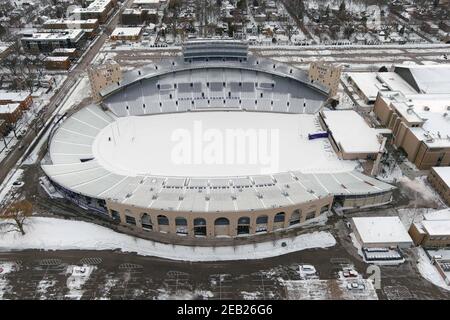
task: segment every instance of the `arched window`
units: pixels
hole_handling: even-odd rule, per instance
[[[300,221],[301,213],[299,209],[296,209],[292,214],[289,223],[290,226],[295,225],[300,223]]]
[[[175,220],[176,229],[176,233],[180,235],[186,235],[188,234],[187,221],[185,218],[181,217],[177,217]]]
[[[166,216],[162,215],[158,215],[157,219],[158,223],[158,225],[169,225],[169,220]]]
[[[177,226],[187,226],[187,220],[185,218],[181,217],[177,217],[175,220],[176,227]]]
[[[130,210],[126,209],[125,212],[125,222],[128,224],[132,225],[136,225],[136,220],[134,216],[132,214]]]
[[[217,225],[229,225],[229,220],[227,218],[221,217],[223,218],[218,218],[216,219],[214,224]]]
[[[256,220],[256,224],[267,224],[268,222],[268,216],[264,215],[262,216],[258,216]]]
[[[237,233],[238,235],[249,234],[250,232],[250,218],[248,217],[240,217],[238,220]]]
[[[194,235],[197,236],[206,236],[207,234],[206,220],[203,218],[198,218],[194,219]]]
[[[275,223],[280,222],[284,222],[285,220],[285,214],[284,212],[280,212],[276,214],[274,218],[274,221]]]
[[[246,225],[250,224],[250,218],[248,217],[242,217],[238,219],[238,225]]]
[[[202,218],[198,218],[194,219],[194,226],[206,226],[206,220]]]
[[[151,217],[146,213],[142,213],[141,218],[141,224],[143,229],[148,230],[153,230],[153,226],[151,221]]]

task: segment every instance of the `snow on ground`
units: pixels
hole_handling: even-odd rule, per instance
[[[282,281],[282,282],[286,289],[287,299],[290,300],[356,300],[378,300],[377,294],[371,281],[364,279],[358,279],[357,283],[361,285],[361,289],[348,289],[347,287],[348,281],[337,279],[325,280],[313,279],[311,280],[296,280]]]
[[[446,284],[444,280],[437,270],[432,264],[430,260],[423,249],[424,248],[418,248],[418,252],[419,256],[417,267],[422,277],[437,286],[450,291],[450,286]]]
[[[59,114],[63,114],[68,110],[74,106],[78,104],[84,99],[90,96],[91,92],[90,84],[87,75],[83,76],[85,77],[80,78],[72,92],[69,95],[67,99],[59,111]]]
[[[6,275],[16,270],[16,266],[15,263],[11,262],[0,262],[0,300],[2,300],[5,293],[9,292],[11,290],[11,286],[9,285],[9,281],[10,280],[6,279]]]
[[[304,114],[298,115],[268,113],[238,112],[229,112],[221,113],[204,111],[191,113],[156,115],[149,117],[129,117],[121,118],[102,129],[96,137],[92,146],[93,156],[105,169],[118,174],[131,175],[150,174],[154,175],[183,176],[187,174],[192,177],[219,176],[237,176],[283,172],[297,169],[305,173],[347,172],[353,170],[358,162],[339,159],[327,139],[308,140],[308,133],[322,131],[315,115]]]
[[[263,295],[260,291],[252,292],[243,291],[242,290],[241,295],[244,300],[260,300]]]
[[[429,208],[404,208],[402,209],[398,209],[397,211],[400,219],[405,227],[406,230],[409,230],[410,227],[413,222],[419,222],[423,220],[423,215],[426,213],[430,212],[435,211],[435,209]]]
[[[437,203],[442,203],[442,201],[439,195],[433,190],[431,188],[426,182],[427,177],[426,176],[418,177],[413,180],[412,180],[407,177],[403,176],[398,179],[398,181],[404,185],[404,186],[421,195],[424,199],[425,200],[429,201],[433,201]]]
[[[36,291],[36,293],[39,294],[39,299],[46,299],[48,289],[54,286],[55,286],[56,282],[55,280],[50,280],[46,278],[45,278],[39,281]]]
[[[336,243],[334,237],[328,232],[316,232],[300,235],[294,238],[281,239],[279,240],[246,245],[221,247],[194,247],[165,244],[139,238],[115,232],[107,228],[86,222],[65,220],[53,218],[37,217],[31,217],[25,227],[26,234],[22,236],[12,232],[0,234],[0,251],[31,249],[62,250],[112,250],[119,249],[125,252],[135,252],[140,255],[153,256],[174,260],[195,261],[213,261],[259,259],[277,256],[306,249],[333,247]]]
[[[71,274],[67,280],[67,285],[69,292],[64,297],[71,299],[81,299],[84,292],[82,289],[83,285],[88,281],[91,274],[96,268],[96,266],[82,265],[84,266],[69,265],[66,271],[66,274]]]
[[[356,238],[355,234],[353,232],[349,234],[352,241],[353,246],[357,249],[358,253],[361,257],[365,257],[363,255],[362,248],[361,244],[359,242]]]
[[[159,288],[161,289],[158,289],[158,293],[157,300],[208,300],[206,299],[211,298],[214,296],[212,292],[211,291],[201,290],[187,291],[189,290],[177,290],[175,294],[163,288]]]
[[[14,186],[13,183],[20,180],[23,174],[23,169],[18,169],[11,175],[10,179],[8,176],[4,181],[3,183],[0,187],[0,203],[4,203],[4,202],[7,198],[7,197]]]
[[[119,281],[118,279],[114,279],[111,275],[108,275],[106,281],[106,282],[103,288],[103,293],[101,297],[98,299],[103,300],[107,300],[111,298],[109,297],[111,289],[117,285]]]

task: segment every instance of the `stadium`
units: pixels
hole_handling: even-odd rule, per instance
[[[393,186],[363,174],[356,169],[357,162],[339,159],[320,123],[319,112],[327,103],[328,92],[326,88],[309,80],[305,72],[284,64],[251,55],[245,42],[223,41],[191,41],[183,46],[183,56],[127,72],[119,82],[101,91],[102,101],[79,110],[60,122],[51,135],[48,154],[42,168],[56,189],[67,198],[86,210],[105,215],[143,235],[152,233],[193,238],[229,238],[250,236],[303,226],[327,213],[334,206],[349,208],[365,207],[385,204],[391,201]],[[226,136],[228,132],[244,134],[243,145],[222,152],[216,147],[206,160],[201,151],[207,149],[212,137],[226,144],[240,135]],[[184,151],[184,156],[174,159],[174,146],[182,142],[191,143]],[[246,140],[266,146],[263,158]],[[198,145],[199,137],[206,145]]]

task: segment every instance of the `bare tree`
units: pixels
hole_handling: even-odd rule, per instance
[[[0,224],[0,229],[6,229],[5,233],[6,232],[19,232],[23,235],[25,235],[24,227],[28,218],[32,215],[32,209],[33,211],[32,204],[26,200],[22,200],[11,204],[5,209],[4,209],[0,215],[0,219],[6,221]]]

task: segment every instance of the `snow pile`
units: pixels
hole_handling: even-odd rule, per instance
[[[419,247],[418,251],[419,257],[417,267],[422,277],[437,286],[450,291],[450,286],[446,284],[444,280],[440,274],[439,274],[437,269],[432,264],[430,260],[423,249]]]
[[[53,287],[56,283],[56,281],[54,280],[42,279],[38,284],[36,292],[37,293],[40,295],[39,299],[46,299],[46,295],[49,288]]]
[[[85,265],[81,266],[71,265],[67,269],[66,274],[71,274],[67,280],[67,285],[69,292],[64,296],[67,298],[76,299],[80,300],[84,292],[82,289],[83,285],[87,282],[92,272],[97,268],[94,266]]]
[[[140,255],[153,256],[174,260],[195,261],[213,261],[259,259],[277,256],[306,249],[333,247],[336,243],[334,237],[328,232],[323,231],[300,235],[296,237],[248,245],[216,247],[194,247],[165,244],[142,239],[115,232],[107,228],[86,222],[65,220],[53,218],[37,217],[31,217],[25,227],[26,234],[22,236],[12,232],[0,234],[0,251],[31,249],[64,250],[112,250],[119,249],[125,252],[135,252]]]

